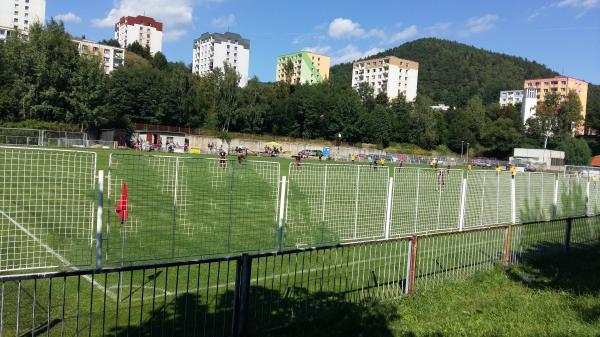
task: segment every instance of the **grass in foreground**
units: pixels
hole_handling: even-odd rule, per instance
[[[422,292],[413,297],[401,299],[397,302],[373,303],[364,309],[344,306],[325,315],[318,316],[309,324],[302,324],[283,330],[271,332],[273,336],[464,336],[598,336],[600,332],[600,244],[593,247],[574,251],[567,255],[562,254],[535,258],[522,265],[514,266],[506,273],[500,266],[492,271],[477,274],[463,281],[448,281],[431,290]]]

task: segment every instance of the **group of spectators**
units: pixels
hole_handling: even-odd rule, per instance
[[[184,142],[183,146],[178,143],[171,140],[167,140],[164,145],[162,139],[158,139],[157,143],[152,143],[138,138],[133,145],[134,149],[138,151],[160,151],[175,152],[175,149],[182,148],[184,153],[189,153],[189,144]]]

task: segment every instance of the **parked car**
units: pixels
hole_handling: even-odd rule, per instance
[[[314,150],[304,149],[299,153],[303,158],[314,157],[319,157],[323,155],[323,154],[322,150]]]

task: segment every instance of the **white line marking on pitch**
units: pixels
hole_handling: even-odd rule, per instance
[[[36,242],[43,247],[50,253],[58,259],[65,265],[71,265],[71,263],[64,257],[58,253],[21,225],[8,215],[4,211],[0,210],[0,213],[6,218],[13,224],[30,237]],[[102,292],[106,291],[108,296],[115,301],[117,301],[116,295],[111,291],[107,289],[96,281],[92,279],[89,275],[82,275],[84,279],[85,279],[92,284]],[[70,268],[74,270],[80,270],[72,265]]]

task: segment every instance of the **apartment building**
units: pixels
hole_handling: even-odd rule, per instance
[[[4,40],[12,32],[17,30],[26,36],[28,33],[30,25],[36,22],[45,23],[45,14],[46,0],[2,0],[0,3],[0,40]]]
[[[523,97],[525,93],[525,90],[506,90],[504,91],[500,91],[500,97],[499,102],[500,106],[514,105],[522,103]]]
[[[280,56],[277,58],[276,71],[276,81],[283,81],[292,84],[313,84],[320,83],[329,79],[330,57],[307,51],[302,51]]]
[[[162,50],[163,27],[163,23],[157,21],[150,17],[138,15],[139,16],[127,16],[121,17],[119,21],[115,25],[115,38],[124,49],[136,41],[143,47],[148,47],[152,55]]]
[[[536,91],[536,98],[539,102],[543,101],[546,95],[550,93],[556,93],[562,96],[566,96],[569,92],[575,92],[579,97],[582,107],[581,115],[584,120],[585,118],[587,103],[588,84],[586,81],[564,76],[557,76],[557,77],[533,79],[524,80],[524,89],[532,89]]]
[[[239,87],[245,87],[248,81],[250,46],[250,40],[243,38],[240,34],[230,32],[222,33],[210,33],[206,32],[193,42],[192,72],[198,75],[204,75],[210,73],[216,68],[222,68],[225,62],[240,74]]]
[[[376,95],[381,92],[385,92],[390,100],[396,98],[401,94],[405,96],[407,102],[411,102],[415,100],[417,93],[418,69],[419,64],[414,61],[402,59],[392,56],[369,59],[361,61],[357,61],[353,63],[352,86],[357,89],[360,83],[367,83],[372,86]]]
[[[73,42],[81,56],[92,57],[97,57],[101,63],[106,74],[110,74],[116,68],[124,64],[125,54],[125,49],[99,44],[92,41],[81,39],[72,39]]]

